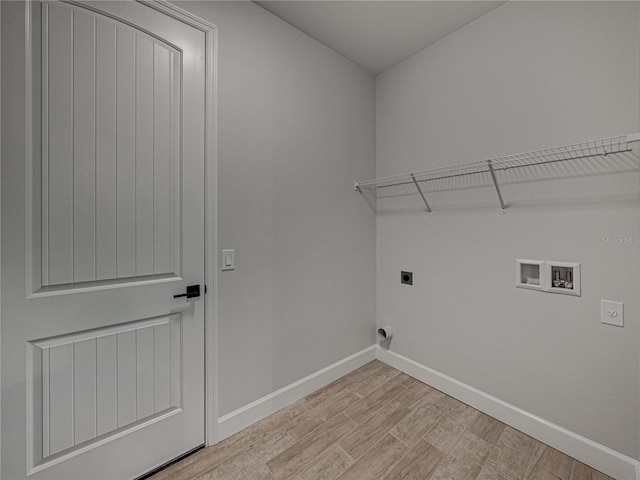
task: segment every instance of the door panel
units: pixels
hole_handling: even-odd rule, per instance
[[[179,411],[181,398],[182,318],[177,314],[127,324],[30,342],[31,370],[28,374],[33,379],[42,379],[42,393],[29,397],[27,408],[33,418],[42,418],[42,427],[33,437],[33,446],[42,444],[42,453],[35,463],[40,463],[55,455],[72,451],[80,446],[85,447],[131,428],[138,422],[149,421],[153,417]]]
[[[42,250],[42,287],[90,282],[157,275],[180,275],[180,151],[173,145],[180,146],[181,86],[182,52],[147,34],[114,19],[65,4],[43,4],[41,12],[42,50],[45,56],[42,66],[42,181],[33,185],[42,188],[42,243],[35,242],[34,247]]]
[[[3,25],[9,14],[14,49],[24,48],[24,32],[12,26],[23,20],[31,39],[25,59],[28,76],[3,67],[3,127],[27,114],[26,129],[14,138],[3,138],[2,199],[2,478],[65,479],[133,478],[204,442],[204,299],[173,298],[191,284],[204,283],[204,166],[205,34],[138,2],[1,2]],[[4,102],[6,92],[23,102]],[[6,45],[3,31],[3,63]]]

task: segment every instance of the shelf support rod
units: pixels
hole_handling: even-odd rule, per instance
[[[411,173],[411,177],[426,207],[428,212],[432,214],[432,210],[427,201],[420,187],[419,186],[418,182],[417,182],[413,173]]]
[[[503,213],[506,209],[500,189],[497,180],[493,166],[491,160],[488,160],[487,162],[492,179],[497,192]]]

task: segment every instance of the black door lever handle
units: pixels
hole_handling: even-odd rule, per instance
[[[198,297],[200,296],[200,285],[191,285],[186,287],[186,292],[181,294],[175,295],[172,297],[175,298],[185,297],[188,299]]]

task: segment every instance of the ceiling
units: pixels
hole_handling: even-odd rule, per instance
[[[505,1],[485,1],[481,0],[463,1],[345,0],[269,0],[254,2],[298,29],[361,66],[372,73],[377,74],[400,62],[458,29],[502,5]]]

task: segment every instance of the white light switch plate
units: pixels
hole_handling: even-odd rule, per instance
[[[624,320],[623,303],[613,301],[601,300],[601,323],[606,324],[623,327],[624,325]]]
[[[231,270],[235,270],[235,249],[228,249],[226,250],[222,250],[221,267],[223,271]]]

